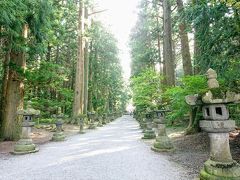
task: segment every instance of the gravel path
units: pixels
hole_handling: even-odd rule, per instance
[[[136,122],[129,116],[124,116],[103,127],[85,134],[73,136],[64,142],[53,142],[40,146],[40,150],[38,153],[19,156],[7,155],[9,156],[0,157],[0,179],[3,180],[186,180],[190,179],[187,175],[187,171],[177,164],[168,160],[168,156],[156,153],[151,151],[149,145],[145,143],[141,140],[141,133]]]

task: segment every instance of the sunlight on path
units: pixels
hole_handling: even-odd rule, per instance
[[[9,156],[0,159],[0,180],[59,180],[63,179],[80,180],[182,180],[187,180],[187,172],[177,164],[168,161],[168,156],[163,155],[152,152],[149,146],[144,143],[141,139],[141,134],[136,121],[129,116],[124,116],[118,119],[102,128],[89,132],[83,135],[78,135],[70,137],[67,141],[58,143],[53,142],[40,146],[40,150],[39,153],[20,156]]]

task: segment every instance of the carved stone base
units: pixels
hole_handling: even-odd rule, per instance
[[[159,152],[166,152],[173,151],[174,149],[174,148],[169,137],[167,136],[158,136],[151,149],[154,151]]]
[[[154,131],[152,130],[145,130],[144,135],[145,136],[141,138],[143,139],[154,139],[156,136]]]
[[[97,126],[99,127],[103,127],[103,123],[100,121]]]
[[[204,164],[204,168],[201,170],[200,175],[200,180],[239,180],[240,178],[240,165],[234,161],[232,162],[226,163],[218,162],[210,160],[207,160]]]
[[[96,127],[95,123],[90,123],[88,129],[96,129]]]
[[[52,141],[64,141],[66,136],[65,136],[63,132],[56,132],[53,134]]]
[[[21,155],[25,154],[34,153],[39,151],[39,149],[36,145],[32,143],[32,139],[21,139],[15,144],[14,148],[14,152],[11,152],[12,154],[17,155]]]

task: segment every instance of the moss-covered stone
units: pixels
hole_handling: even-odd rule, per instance
[[[141,138],[143,139],[154,139],[156,136],[154,131],[152,130],[145,130],[144,135],[145,136]]]
[[[12,154],[17,155],[21,155],[30,153],[34,153],[39,151],[39,148],[34,144],[29,140],[31,139],[23,139],[19,140],[15,145],[14,148],[14,152],[12,152]]]
[[[201,170],[200,175],[200,179],[203,180],[239,180],[240,178],[240,165],[235,162],[235,161],[227,163],[216,162],[211,160],[207,160],[204,165],[204,169]]]
[[[31,151],[35,149],[36,145],[35,147],[35,144],[16,144],[14,147],[14,151],[19,152]]]
[[[57,132],[53,134],[52,141],[64,141],[66,136],[65,136],[63,132]]]
[[[152,150],[160,152],[169,151],[173,151],[174,149],[174,148],[171,142],[169,137],[167,136],[158,136],[152,147]]]
[[[96,127],[95,123],[90,123],[88,129],[96,129]]]

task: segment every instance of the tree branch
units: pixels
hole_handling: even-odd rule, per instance
[[[107,9],[103,9],[105,10],[101,10],[90,13],[87,15],[89,16],[100,13],[107,11],[109,10]]]

